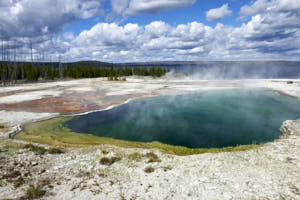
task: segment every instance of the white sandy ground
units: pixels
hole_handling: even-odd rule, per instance
[[[46,90],[44,91],[36,91],[20,93],[13,95],[5,96],[0,98],[0,104],[7,103],[21,103],[21,102],[34,100],[41,99],[46,96],[50,96],[55,97],[60,96],[63,92],[64,91],[54,90]]]
[[[282,82],[276,82],[269,80],[234,80],[222,81],[195,80],[183,79],[179,80],[175,79],[158,79],[146,78],[142,79],[138,77],[128,78],[126,82],[118,82],[106,81],[102,78],[94,79],[87,79],[55,82],[31,84],[26,84],[19,86],[0,88],[0,100],[0,104],[4,103],[8,104],[13,103],[18,103],[26,101],[30,101],[44,98],[45,97],[56,97],[61,95],[66,92],[70,92],[75,91],[75,92],[104,91],[107,96],[140,94],[153,95],[176,94],[216,89],[234,88],[241,87],[269,88],[286,92],[292,95],[295,92],[296,84],[288,85]],[[1,95],[8,92],[17,92],[19,93],[3,96]]]
[[[141,149],[126,149],[108,146],[99,146],[88,149],[68,149],[67,153],[59,155],[37,155],[27,150],[23,149],[12,152],[0,153],[0,177],[14,169],[19,169],[22,173],[31,172],[32,176],[24,186],[15,189],[12,183],[0,178],[0,198],[8,198],[15,199],[23,196],[29,185],[49,179],[53,188],[45,186],[46,194],[42,199],[193,199],[300,199],[300,120],[285,121],[282,128],[288,135],[284,138],[269,143],[258,149],[241,152],[196,155],[183,157],[165,154],[155,151],[162,161],[157,163],[147,163],[146,157],[139,161],[128,160],[127,155],[135,151],[143,154],[149,151]],[[177,94],[214,89],[221,89],[241,87],[254,88],[263,88],[272,90],[292,96],[300,98],[300,80],[292,80],[295,84],[287,84],[285,80],[245,80],[223,81],[153,79],[149,78],[141,79],[136,77],[127,79],[127,82],[111,82],[100,79],[89,79],[26,85],[14,87],[0,88],[0,94],[5,92],[18,90],[23,92],[8,97],[11,98],[18,97],[18,101],[24,96],[23,100],[27,102],[26,91],[31,94],[31,90],[42,90],[40,96],[36,95],[32,98],[43,98],[44,94],[48,94],[55,89],[58,93],[68,91],[84,91],[99,90],[104,91],[106,96],[130,94],[155,95],[164,95]],[[39,113],[4,111],[0,111],[0,123],[12,127],[10,131],[22,124],[59,115],[54,113]],[[123,159],[110,166],[104,166],[99,163],[100,157],[118,155]],[[0,147],[5,149],[6,143],[18,141],[7,140],[7,132],[2,134],[0,138],[1,142]],[[145,166],[151,166],[156,170],[149,174],[144,172]],[[0,101],[4,102],[8,96],[0,97]],[[109,151],[108,155],[103,154],[102,149]],[[164,171],[166,167],[171,169]]]
[[[17,131],[21,130],[20,126],[23,124],[31,122],[38,121],[44,119],[48,119],[60,115],[57,113],[40,113],[26,112],[18,111],[20,112],[12,111],[6,111],[2,110],[1,112],[0,110],[0,122],[1,124],[7,126],[5,127],[10,127],[9,131],[1,132],[1,129],[0,132],[0,136],[3,137],[9,137],[9,134],[14,132]]]

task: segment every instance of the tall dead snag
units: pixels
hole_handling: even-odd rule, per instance
[[[31,64],[33,68],[33,49],[32,40],[30,40],[30,47],[31,53],[30,51],[31,57]]]
[[[61,61],[61,54],[59,54],[59,76],[61,80],[63,77],[63,67]]]
[[[14,49],[14,63],[13,68],[12,79],[14,82],[15,83],[17,79],[17,64],[16,60],[17,54],[16,56],[17,53],[16,48],[16,44],[15,42]]]
[[[4,40],[2,38],[2,52],[1,50],[2,56],[2,62],[4,62]]]
[[[10,82],[11,82],[11,78],[10,74],[11,70],[10,71],[11,63],[11,54],[10,50],[11,52],[10,40],[7,41],[7,46],[6,50],[7,54],[6,71],[6,84]]]
[[[2,38],[2,77],[1,75],[2,79],[2,85],[5,86],[6,84],[6,67],[7,69],[6,64],[6,57],[5,59],[6,55],[6,50],[4,45],[4,41]]]
[[[52,60],[52,55],[50,55],[50,59],[51,69],[51,74],[50,78],[51,80],[54,79],[54,74],[53,76],[54,70],[54,68]]]
[[[4,41],[2,38],[1,56],[2,55],[0,68],[1,78],[1,82],[3,85],[3,80],[4,72],[3,74],[4,68]]]

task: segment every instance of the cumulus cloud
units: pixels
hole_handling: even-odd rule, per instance
[[[190,5],[191,5],[196,1],[194,0],[149,0],[131,0],[129,4],[129,8],[126,11],[127,14],[141,14],[148,13],[153,14],[166,10],[174,9],[175,8],[184,7]]]
[[[131,45],[135,43],[138,38],[139,34],[138,35],[140,27],[136,24],[133,24],[129,23],[122,27],[114,23],[98,23],[91,29],[90,30],[81,32],[77,38],[75,39],[75,43],[81,46],[92,45],[101,46],[107,48],[112,48],[117,47],[119,48],[126,47],[130,48]]]
[[[241,27],[241,30],[246,33],[245,37],[250,41],[263,41],[271,43],[282,40],[293,38],[298,39],[299,35],[300,23],[298,22],[300,17],[300,1],[296,0],[280,0],[266,1],[258,0],[251,5],[242,7],[240,12],[242,16],[246,16],[252,14],[251,19],[248,24]]]
[[[254,16],[258,14],[262,14],[265,12],[269,13],[271,12],[275,14],[276,12],[278,13],[295,11],[298,9],[300,9],[300,1],[298,0],[274,0],[270,1],[266,0],[255,0],[251,5],[247,5],[243,6],[240,10],[240,16],[243,18],[249,16]]]
[[[219,8],[212,9],[206,12],[206,19],[209,21],[216,21],[221,19],[224,18],[224,17],[232,14],[232,11],[228,9],[228,4],[225,4]]]
[[[112,12],[108,15],[107,19],[109,20],[113,19],[117,16],[121,15],[124,16],[128,15],[147,14],[155,14],[164,11],[187,6],[191,5],[197,1],[195,0],[111,0],[112,10]]]
[[[242,7],[241,7],[240,11],[240,15],[241,17],[245,17],[255,15],[262,12],[268,8],[267,4],[269,4],[270,3],[266,0],[259,0],[255,1],[252,5],[246,5]]]
[[[71,40],[75,39],[74,33],[72,32],[65,32],[63,35],[63,36],[66,40],[73,41]]]
[[[149,34],[149,37],[154,38],[162,37],[164,35],[168,34],[168,32],[169,32],[171,28],[170,25],[169,25],[162,21],[156,21],[152,22],[148,25],[145,26],[145,30],[146,34]]]
[[[91,29],[83,32],[74,40],[74,44],[69,53],[78,52],[78,56],[87,59],[94,59],[119,62],[131,61],[172,60],[239,60],[284,59],[294,59],[300,56],[300,24],[297,22],[300,17],[299,4],[297,0],[289,0],[287,4],[285,0],[264,1],[258,0],[251,4],[241,8],[241,12],[245,15],[250,15],[251,19],[247,23],[243,23],[240,27],[229,26],[218,23],[215,27],[211,27],[199,22],[194,22],[173,26],[162,21],[154,21],[147,25],[143,26],[136,24],[129,24],[122,26],[112,23],[100,23]]]
[[[111,4],[112,10],[106,17],[107,22],[112,20],[118,16],[123,15],[125,11],[128,7],[129,3],[129,0],[111,0]]]
[[[86,18],[97,15],[101,11],[100,4],[101,1],[97,0],[67,0],[63,1],[59,0],[3,0],[0,4],[0,38],[27,37],[35,37],[47,34],[57,33],[59,31],[67,24],[79,19]]]
[[[28,13],[29,11],[22,11],[23,5],[14,4],[16,8],[10,9],[10,11],[0,12],[0,20],[1,34],[5,32],[1,27],[10,27],[10,30],[14,30],[9,20],[1,18],[5,15],[11,14],[10,18],[17,22],[18,30],[22,33],[24,29],[33,35],[38,34],[42,36],[34,38],[34,49],[36,60],[41,52],[46,54],[48,59],[57,60],[60,54],[68,61],[85,60],[99,60],[113,62],[151,61],[166,60],[241,60],[300,59],[300,26],[298,22],[300,18],[300,0],[257,0],[247,5],[242,7],[239,15],[250,18],[239,27],[230,26],[219,23],[214,27],[209,26],[199,22],[191,22],[174,26],[163,21],[154,21],[145,25],[129,23],[122,25],[115,23],[97,23],[92,28],[82,31],[77,37],[70,32],[63,34],[63,39],[58,36],[53,37],[52,33],[58,28],[59,29],[75,18],[83,18],[94,14],[95,10],[88,14],[77,13],[79,9],[84,9],[89,13],[89,9],[100,8],[94,4],[86,4],[85,8],[65,5],[65,10],[59,12],[57,16],[46,19],[47,13],[41,14],[40,23],[33,20],[33,24],[21,22],[20,18],[18,13]],[[28,58],[29,48],[28,44],[29,38],[18,37],[19,52],[24,52],[24,57]],[[114,9],[118,15],[126,12],[130,7],[131,0],[118,10]],[[66,9],[73,16],[61,22],[62,16],[70,16],[59,13],[65,13]],[[12,1],[0,1],[0,7],[10,6]],[[67,2],[86,2],[88,1],[69,0]],[[22,2],[27,0],[17,0],[13,2]],[[226,10],[229,7],[225,5]]]

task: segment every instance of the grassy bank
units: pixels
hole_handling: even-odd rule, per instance
[[[243,145],[234,147],[214,148],[203,148],[193,149],[185,147],[179,146],[174,146],[165,144],[158,142],[152,142],[148,143],[127,141],[110,138],[102,137],[95,136],[90,134],[84,134],[72,132],[69,128],[63,126],[63,123],[71,119],[73,117],[59,117],[53,119],[39,122],[27,125],[22,132],[16,135],[15,139],[25,140],[31,142],[67,147],[85,147],[95,145],[106,144],[118,146],[126,148],[140,148],[157,149],[163,152],[172,154],[181,155],[188,155],[206,153],[230,152],[237,151],[242,151],[254,148],[260,147],[260,145],[253,144],[247,145]]]

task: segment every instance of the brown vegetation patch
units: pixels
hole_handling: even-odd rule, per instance
[[[148,163],[157,162],[161,162],[161,158],[160,160],[159,158],[155,153],[151,152],[150,152],[145,155],[148,159],[149,157]]]
[[[146,167],[144,171],[147,173],[151,173],[154,172],[154,168],[150,166]]]
[[[110,157],[112,158],[107,157],[103,157],[102,159],[101,157],[100,164],[109,166],[116,162],[121,160],[121,158],[119,157]]]

